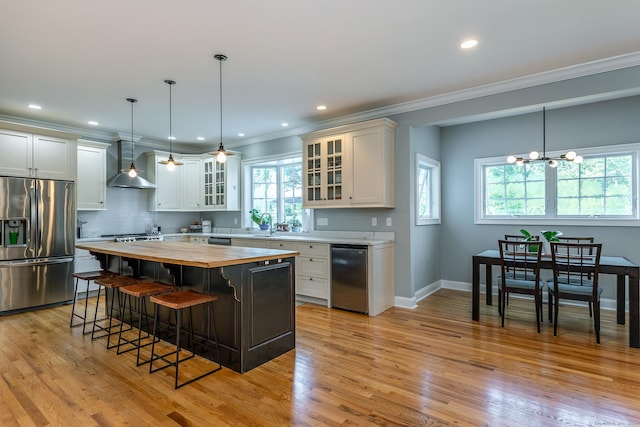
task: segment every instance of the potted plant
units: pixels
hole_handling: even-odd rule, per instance
[[[523,236],[523,241],[527,241],[527,242],[531,241],[535,241],[539,240],[525,229],[521,229],[520,231]],[[529,248],[530,253],[531,252],[537,252],[539,247],[539,246],[535,245],[531,245]]]
[[[290,224],[292,228],[292,232],[298,232],[300,231],[301,223],[297,218],[293,218],[290,222]]]
[[[261,230],[268,230],[270,225],[268,220],[263,213],[263,215],[259,214],[261,213],[256,209],[255,208],[248,211],[250,212],[251,220],[257,225],[258,225]]]
[[[558,242],[561,240],[557,237],[562,235],[564,233],[557,231],[541,231],[541,234],[544,238],[545,239],[543,243],[543,253],[546,254],[550,254],[551,252],[550,242]]]

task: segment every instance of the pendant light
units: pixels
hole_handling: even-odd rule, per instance
[[[159,164],[166,165],[169,172],[174,171],[176,166],[180,166],[184,164],[183,163],[175,161],[172,154],[172,140],[175,139],[172,132],[172,86],[177,83],[172,80],[164,80],[165,83],[169,85],[169,136],[168,138],[170,142],[170,153],[168,159],[164,161],[159,161]]]
[[[223,128],[222,124],[223,118],[222,86],[222,62],[227,60],[229,58],[223,54],[217,54],[213,57],[219,61],[220,67],[219,87],[220,117],[220,140],[218,150],[209,154],[216,156],[216,161],[220,163],[226,162],[226,157],[234,154],[225,150],[222,142]]]
[[[136,99],[130,98],[125,99],[130,103],[131,107],[131,156],[132,162],[128,171],[128,177],[135,178],[141,170],[136,169],[134,162],[134,135],[133,131],[134,121],[134,104],[138,102]]]
[[[508,156],[507,161],[509,163],[515,163],[520,166],[530,162],[541,161],[547,163],[550,167],[554,168],[558,166],[558,161],[568,161],[576,163],[582,163],[583,157],[576,154],[576,151],[569,151],[565,154],[563,154],[558,157],[548,157],[546,154],[546,110],[544,106],[542,110],[543,116],[543,150],[542,157],[540,157],[540,153],[534,150],[529,154],[529,158],[517,157],[512,155]]]

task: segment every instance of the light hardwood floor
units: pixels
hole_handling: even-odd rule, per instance
[[[114,350],[106,351],[104,340],[92,341],[77,328],[68,329],[70,306],[0,317],[0,426],[117,426],[121,425],[196,426],[255,425],[260,426],[417,425],[510,426],[621,426],[640,425],[640,349],[629,349],[626,327],[615,324],[614,312],[603,312],[602,344],[597,346],[587,308],[561,307],[558,337],[546,319],[540,335],[535,332],[533,302],[511,298],[504,329],[495,308],[482,305],[480,322],[470,321],[471,295],[460,291],[440,290],[420,303],[415,310],[393,308],[374,318],[310,304],[297,307],[297,349],[242,375],[225,369],[174,392],[172,372],[167,370],[149,375],[146,367],[135,368],[135,354],[116,355]]]

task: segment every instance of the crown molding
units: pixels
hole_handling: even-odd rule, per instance
[[[281,138],[297,136],[318,130],[410,112],[517,90],[633,67],[640,66],[640,51],[626,54],[510,79],[396,104],[342,116],[332,119],[310,123],[306,125],[274,132],[226,143],[227,149]],[[80,138],[108,142],[113,142],[119,139],[118,132],[106,132],[92,129],[80,128],[0,114],[0,120],[38,127],[42,127],[78,135]],[[566,103],[584,103],[637,94],[640,90],[619,91],[606,94],[592,95],[566,101]],[[165,148],[166,143],[141,138],[137,144],[143,146],[161,149]],[[173,143],[174,148],[181,151],[203,150],[199,147],[188,144]],[[523,111],[529,107],[522,107]],[[496,113],[487,113],[495,116]],[[562,104],[558,100],[557,105]]]
[[[561,68],[487,84],[424,98],[391,105],[343,116],[333,119],[269,134],[249,138],[233,145],[246,145],[283,137],[302,134],[321,129],[415,111],[502,93],[598,74],[633,67],[640,65],[640,51]],[[588,96],[580,98],[583,102],[592,102],[603,99],[610,99],[616,97],[604,95],[600,96]],[[615,95],[624,96],[627,92],[618,91]]]

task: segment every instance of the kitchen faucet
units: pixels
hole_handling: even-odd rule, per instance
[[[263,223],[265,216],[267,216],[269,220],[269,235],[273,235],[274,231],[272,221],[272,216],[270,215],[271,214],[266,212],[262,214],[260,218],[262,220],[259,222]]]

